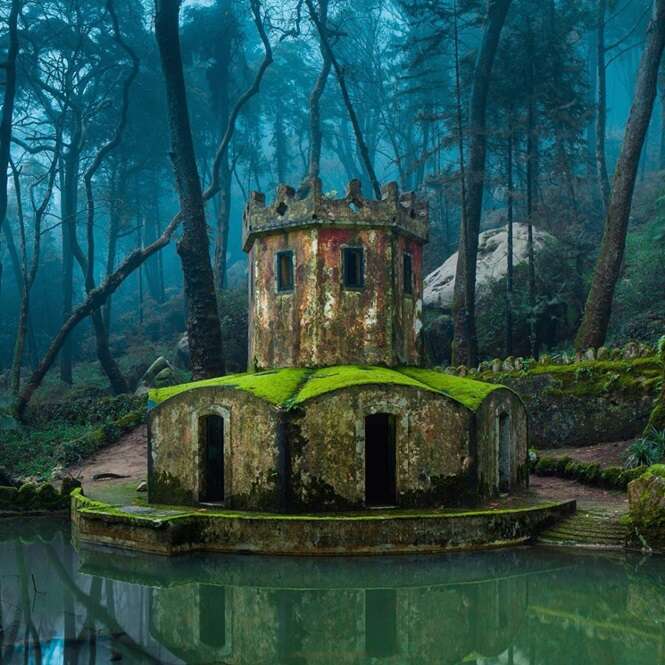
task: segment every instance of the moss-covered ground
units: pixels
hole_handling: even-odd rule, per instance
[[[444,395],[475,411],[487,396],[501,386],[445,374],[441,371],[407,367],[393,369],[384,367],[356,365],[339,365],[320,369],[290,368],[234,375],[151,390],[149,397],[151,405],[157,405],[174,396],[193,389],[209,387],[226,387],[248,392],[275,405],[287,408],[343,388],[362,385],[385,385],[410,386]]]
[[[0,412],[0,468],[13,477],[33,477],[39,480],[47,480],[53,468],[57,466],[66,467],[88,457],[101,448],[117,441],[120,436],[143,422],[145,414],[145,399],[127,395],[112,397],[95,395],[59,403],[34,414],[27,423],[21,423]]]
[[[123,503],[120,499],[132,499],[129,492],[123,495],[116,495],[115,500],[105,501],[84,496],[79,489],[73,491],[75,509],[85,514],[96,514],[101,516],[118,517],[140,521],[171,521],[184,518],[197,517],[228,519],[253,519],[278,521],[374,521],[415,518],[467,517],[516,514],[556,506],[558,502],[550,501],[530,501],[526,499],[519,505],[511,505],[507,507],[489,507],[445,509],[392,509],[337,513],[308,513],[290,514],[218,509],[206,507],[194,508],[190,506],[180,506],[153,504],[147,505],[143,499],[133,497],[133,503]]]
[[[657,356],[625,360],[589,360],[571,364],[536,364],[524,369],[498,373],[486,372],[479,376],[486,381],[511,383],[511,379],[540,376],[546,376],[552,378],[552,383],[547,389],[548,394],[554,395],[581,397],[601,397],[612,393],[631,394],[644,394],[655,393],[662,380],[662,366]]]

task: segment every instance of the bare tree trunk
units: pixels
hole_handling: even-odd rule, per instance
[[[535,131],[535,118],[533,80],[533,67],[532,72],[528,108],[527,133],[527,166],[526,170],[527,228],[528,283],[529,321],[529,331],[530,353],[533,358],[538,358],[536,298],[535,255],[534,250],[533,223],[534,176],[537,160],[537,155]]]
[[[187,329],[190,347],[192,374],[195,379],[206,378],[223,375],[225,371],[220,323],[209,251],[209,245],[202,192],[193,146],[180,50],[178,21],[180,5],[179,0],[155,0],[155,31],[166,87],[167,107],[171,140],[171,155],[179,198],[184,230],[177,247],[183,269],[187,309]]]
[[[665,170],[665,69],[661,63],[660,71],[658,79],[659,96],[660,104],[660,134],[659,157],[658,166],[659,170]]]
[[[132,84],[138,73],[139,61],[134,51],[123,41],[112,0],[108,0],[107,8],[111,17],[115,39],[131,59],[131,68],[123,83],[119,120],[110,139],[98,151],[84,175],[87,210],[86,228],[87,240],[87,264],[84,268],[86,292],[92,291],[95,287],[94,271],[95,253],[95,235],[94,231],[95,205],[92,180],[95,174],[106,158],[121,142],[127,119],[129,103],[129,92]],[[129,393],[129,386],[123,375],[110,350],[108,332],[101,309],[96,309],[91,314],[96,340],[96,349],[99,362],[110,383],[114,394]]]
[[[576,340],[576,347],[580,350],[590,347],[600,347],[605,341],[611,313],[615,286],[619,276],[624,254],[627,229],[640,156],[649,124],[656,94],[658,71],[665,45],[665,0],[654,0],[651,20],[648,27],[646,41],[639,68],[633,101],[614,178],[609,207],[606,215],[602,242],[585,308],[584,314]]]
[[[220,166],[220,185],[221,189],[220,193],[219,208],[217,212],[217,234],[215,250],[216,282],[220,291],[226,288],[227,277],[227,256],[230,221],[231,205],[231,170],[229,166],[228,159],[225,159]]]
[[[320,103],[331,68],[331,61],[324,46],[320,42],[320,48],[322,59],[322,67],[309,97],[309,135],[308,178],[319,178],[322,141]],[[319,19],[325,31],[327,24],[328,0],[319,0]]]
[[[512,0],[490,0],[487,18],[474,70],[469,117],[470,141],[466,213],[461,225],[458,260],[456,271],[453,308],[454,328],[453,364],[477,365],[478,347],[475,318],[476,267],[485,175],[486,145],[486,115],[487,99],[494,60],[501,33]]]
[[[179,212],[167,225],[157,240],[143,248],[138,248],[131,252],[115,270],[106,277],[102,284],[86,295],[86,299],[76,307],[69,318],[62,325],[16,400],[14,409],[17,416],[22,418],[32,397],[52,365],[69,335],[76,326],[94,311],[105,305],[108,299],[131,274],[147,260],[164,248],[168,244],[183,218],[183,213]],[[238,99],[230,115],[226,130],[217,150],[212,170],[212,182],[203,194],[202,199],[207,202],[220,191],[219,176],[219,165],[233,135],[238,116],[244,105],[259,91],[261,82],[266,70],[273,61],[271,45],[259,11],[260,7],[258,0],[250,0],[254,21],[265,50],[265,55],[250,86]]]
[[[16,90],[16,62],[19,48],[18,35],[18,21],[20,5],[20,0],[12,0],[11,8],[8,23],[9,35],[9,42],[7,58],[3,65],[5,71],[4,92],[2,111],[0,119],[0,231],[4,225],[6,217],[8,201],[8,173],[12,132],[13,113]]]
[[[610,187],[605,154],[606,140],[606,118],[607,112],[606,89],[606,68],[605,57],[606,53],[605,38],[605,29],[607,0],[598,0],[597,13],[597,86],[598,92],[596,114],[596,136],[595,140],[596,158],[596,169],[599,189],[601,193],[603,206],[603,215],[607,211],[610,195]]]
[[[2,113],[0,120],[0,248],[2,240],[2,231],[7,232],[6,225],[6,217],[8,202],[8,173],[12,132],[13,114],[16,90],[16,63],[19,49],[18,30],[18,19],[20,11],[20,0],[13,0],[8,19],[8,43],[7,58],[3,64],[5,72],[4,91]],[[3,267],[0,260],[0,281],[2,277]]]
[[[305,0],[311,19],[318,31],[321,43],[329,58],[337,79],[345,106],[353,128],[357,146],[376,198],[381,199],[381,188],[375,172],[368,148],[361,129],[360,124],[349,94],[343,70],[334,55],[329,39],[327,30],[321,21],[312,0]]]
[[[68,319],[72,311],[73,301],[73,283],[74,245],[76,241],[77,188],[79,166],[78,145],[79,137],[77,132],[69,148],[62,158],[61,190],[62,232],[62,319],[63,323]],[[73,381],[72,368],[72,347],[71,340],[67,340],[62,349],[60,357],[60,377],[63,382],[71,385]]]
[[[509,133],[507,145],[507,162],[506,166],[507,172],[507,261],[506,286],[506,308],[505,331],[505,343],[506,355],[509,356],[513,354],[513,276],[514,272],[513,253],[513,217],[514,213],[513,196],[513,129],[512,118],[509,122]]]

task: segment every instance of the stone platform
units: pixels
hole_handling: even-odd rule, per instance
[[[72,495],[71,511],[74,537],[77,542],[110,546],[169,556],[199,551],[233,553],[314,556],[339,556],[434,553],[511,546],[530,542],[544,529],[575,513],[576,501],[548,502],[507,508],[468,510],[371,510],[360,513],[295,515],[165,506],[120,506],[89,499],[76,490]]]

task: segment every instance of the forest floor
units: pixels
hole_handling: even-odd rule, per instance
[[[93,498],[101,500],[110,500],[115,493],[133,493],[140,482],[147,479],[147,428],[144,424],[121,437],[117,442],[102,449],[81,463],[68,468],[65,473],[79,479],[82,483],[86,494]],[[98,474],[114,474],[117,478],[94,479]]]
[[[115,494],[126,496],[134,493],[139,483],[147,478],[147,428],[142,426],[125,435],[117,442],[103,449],[80,464],[70,467],[67,472],[82,481],[86,495],[103,500],[111,500]],[[544,501],[561,501],[576,499],[581,509],[602,509],[613,512],[626,512],[628,507],[626,493],[584,485],[575,481],[552,477],[540,477],[531,475],[529,496]],[[540,451],[548,456],[570,456],[577,460],[598,462],[602,465],[621,464],[625,450],[631,441],[627,441],[583,447]],[[92,479],[99,474],[116,474],[118,478],[99,480]]]

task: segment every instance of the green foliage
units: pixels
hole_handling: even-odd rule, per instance
[[[625,255],[626,263],[623,276],[617,285],[612,312],[612,318],[609,336],[612,341],[622,343],[629,340],[652,340],[661,335],[665,322],[665,232],[665,196],[661,196],[657,201],[655,218],[633,229],[628,235]]]
[[[0,465],[7,470],[7,476],[47,478],[55,466],[68,466],[90,455],[100,448],[115,441],[126,432],[137,426],[143,421],[145,413],[145,398],[139,398],[129,395],[123,395],[116,397],[106,397],[99,399],[88,397],[65,404],[59,402],[43,406],[43,413],[31,419],[30,425],[20,425],[17,429],[5,432],[0,449]]]
[[[657,430],[653,427],[650,427],[643,437],[632,443],[628,449],[624,467],[631,469],[637,467],[648,466],[659,463],[665,459],[665,430]]]
[[[615,490],[625,490],[629,482],[640,476],[644,472],[645,466],[628,469],[617,467],[608,467],[602,468],[599,464],[576,461],[569,456],[558,458],[546,457],[540,459],[535,467],[535,474],[541,476],[554,476],[571,479],[589,485]]]

